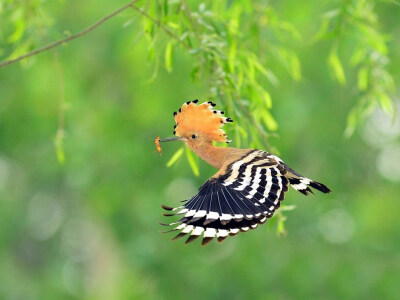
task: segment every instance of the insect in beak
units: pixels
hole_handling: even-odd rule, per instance
[[[161,139],[157,136],[158,137],[154,140],[154,144],[155,142],[157,152],[159,152],[161,156],[162,150],[160,142],[177,141],[187,141],[187,139],[182,137],[173,137]]]

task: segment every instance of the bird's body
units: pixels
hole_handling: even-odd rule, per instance
[[[174,113],[176,124],[174,134],[178,137],[159,140],[163,142],[173,140],[183,140],[192,151],[209,164],[218,169],[217,173],[204,183],[198,194],[186,201],[184,205],[174,208],[162,205],[164,209],[173,212],[164,215],[179,215],[183,217],[178,221],[167,225],[176,225],[174,229],[181,232],[174,238],[178,238],[190,234],[186,242],[190,242],[203,234],[203,246],[216,237],[221,242],[229,235],[235,235],[241,231],[245,232],[258,226],[272,216],[284,198],[284,194],[288,189],[289,184],[295,189],[306,195],[312,191],[311,187],[327,194],[331,190],[322,184],[311,180],[299,174],[286,165],[281,159],[274,155],[261,150],[224,147],[215,147],[211,141],[228,141],[224,132],[221,128],[226,122],[233,122],[230,118],[222,117],[224,113],[212,109],[216,105],[209,101],[196,106],[196,101],[184,103],[178,114]]]

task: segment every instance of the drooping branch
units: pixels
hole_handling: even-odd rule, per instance
[[[65,38],[49,44],[13,59],[8,60],[0,62],[0,68],[4,67],[8,65],[12,64],[27,58],[49,50],[58,46],[85,35],[90,32],[104,23],[108,20],[112,18],[128,8],[133,6],[133,5],[140,0],[134,0],[118,9],[94,23],[94,24],[75,34],[69,36]]]

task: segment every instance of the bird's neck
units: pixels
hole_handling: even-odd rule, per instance
[[[232,150],[232,148],[224,147],[218,147],[214,146],[211,142],[207,143],[203,143],[199,145],[189,145],[188,143],[189,148],[193,151],[201,158],[209,164],[214,167],[218,169],[220,169],[225,161],[226,159],[227,154]]]

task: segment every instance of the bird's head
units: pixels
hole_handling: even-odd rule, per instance
[[[233,122],[232,119],[224,117],[224,111],[214,110],[215,104],[211,102],[205,102],[197,105],[198,100],[185,102],[177,112],[174,112],[174,117],[176,124],[173,133],[175,137],[160,139],[160,142],[175,141],[179,140],[185,142],[190,148],[194,149],[203,145],[211,143],[212,141],[229,143],[231,141],[227,139],[226,134],[222,128],[227,122]]]

